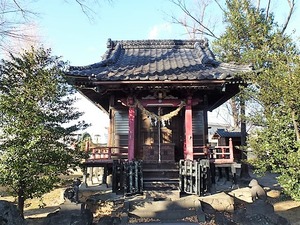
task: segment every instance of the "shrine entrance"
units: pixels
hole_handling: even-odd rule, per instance
[[[139,109],[140,115],[140,120],[138,123],[141,127],[138,139],[140,140],[138,149],[142,149],[142,153],[141,151],[143,161],[148,162],[162,163],[167,162],[173,162],[178,161],[183,158],[184,140],[184,129],[182,126],[182,122],[184,119],[184,110],[182,110],[184,103],[179,104],[176,108],[168,106],[158,106],[144,107]]]

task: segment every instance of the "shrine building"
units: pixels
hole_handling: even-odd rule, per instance
[[[101,61],[87,66],[71,66],[66,74],[71,84],[97,106],[109,115],[110,124],[106,151],[100,152],[94,151],[92,160],[99,162],[122,158],[129,161],[140,160],[146,163],[160,164],[167,163],[177,163],[181,160],[197,160],[201,158],[213,159],[208,150],[208,125],[207,112],[215,109],[237,94],[241,85],[246,85],[241,77],[243,73],[252,71],[251,66],[239,65],[232,63],[224,63],[217,61],[210,48],[207,40],[126,40],[114,41],[109,39],[107,43],[107,49]],[[229,156],[218,158],[220,163],[231,163],[235,160],[229,151]]]

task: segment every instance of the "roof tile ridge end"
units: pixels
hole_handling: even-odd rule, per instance
[[[104,54],[103,53],[102,60],[100,61],[104,61],[108,59],[109,59],[109,58],[114,46],[114,42],[109,38],[107,42],[107,49]]]
[[[120,55],[121,49],[122,46],[120,42],[116,41],[112,41],[109,37],[107,44],[107,50],[103,56],[102,55],[102,59],[100,63],[101,65],[99,66],[106,66],[115,63],[118,59]]]
[[[208,39],[204,39],[202,43],[201,43],[198,41],[195,42],[194,47],[198,52],[199,57],[203,65],[204,64],[208,64],[213,66],[217,66],[221,63],[215,59],[215,56],[211,50],[210,51]]]

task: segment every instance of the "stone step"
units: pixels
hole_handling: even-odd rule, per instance
[[[167,200],[171,201],[180,199],[181,192],[178,190],[167,190],[169,191],[163,190],[151,190],[147,191],[148,190],[144,191],[144,195],[145,195],[147,200],[148,199],[155,201],[160,200]]]
[[[162,169],[156,170],[153,169],[149,170],[143,170],[143,177],[144,179],[153,177],[164,178],[177,178],[179,177],[179,173],[178,170],[169,169],[169,170]]]
[[[174,221],[183,219],[187,217],[194,216],[196,216],[196,211],[194,210],[187,210],[183,209],[181,210],[173,210],[159,211],[153,212],[155,211],[136,210],[129,212],[129,216],[131,217],[146,218],[150,218],[157,219],[161,221]]]
[[[129,206],[129,210],[139,210],[154,211],[154,212],[158,211],[162,211],[167,209],[170,210],[177,210],[195,208],[195,209],[200,208],[201,208],[201,203],[199,199],[194,197],[195,196],[189,196],[184,198],[175,200],[174,201],[170,200],[156,201],[137,201],[131,202]]]
[[[178,221],[192,216],[196,216],[199,222],[205,221],[205,215],[202,210],[200,200],[193,197],[188,197],[180,199],[172,200],[148,201],[141,201],[131,202],[129,208],[129,217],[146,218],[152,218],[163,222]]]
[[[147,177],[143,179],[144,181],[149,182],[165,183],[170,183],[177,182],[177,183],[179,182],[179,178],[175,178],[163,177]]]
[[[144,179],[143,186],[143,190],[178,190],[179,188],[179,181],[177,180],[155,180],[145,181]]]
[[[150,163],[144,162],[143,165],[143,170],[146,169],[175,169],[179,170],[179,166],[178,163]]]
[[[143,166],[143,189],[146,190],[178,190],[179,186],[179,173],[178,164],[176,163],[144,163]]]
[[[171,172],[175,172],[179,173],[179,170],[176,168],[143,168],[143,172],[163,172],[167,171]]]

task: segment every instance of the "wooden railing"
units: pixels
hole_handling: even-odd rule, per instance
[[[106,161],[104,160],[110,161],[114,159],[127,159],[128,157],[128,148],[126,147],[112,147],[102,146],[98,146],[96,147],[92,147],[87,149],[87,150],[89,154],[89,159],[88,157],[87,161],[92,161],[96,160],[101,161]]]
[[[230,163],[234,163],[233,148],[232,140],[230,137],[228,146],[216,146],[212,147],[202,146],[194,146],[194,152],[193,154],[195,159],[201,158],[202,159],[208,159],[216,164]],[[114,159],[128,159],[128,147],[110,147],[104,146],[90,147],[88,143],[86,146],[86,150],[89,154],[87,161],[111,161]]]
[[[94,159],[112,159],[113,156],[116,156],[122,158],[122,157],[126,157],[127,159],[128,153],[128,148],[126,147],[98,147],[90,149],[92,150],[91,157]]]
[[[230,137],[229,141],[229,145],[227,146],[216,146],[212,147],[202,146],[194,146],[194,154],[195,158],[199,158],[208,159],[211,161],[209,162],[214,162],[215,164],[232,163],[234,162],[233,149],[232,139]]]

